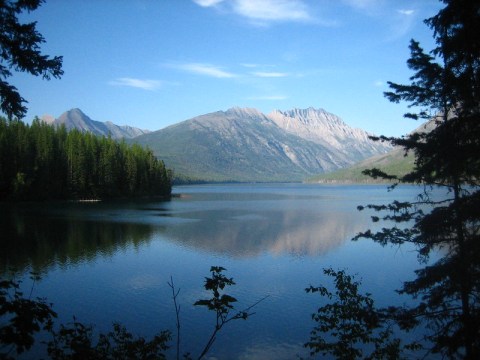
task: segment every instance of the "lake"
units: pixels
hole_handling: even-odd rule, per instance
[[[227,292],[238,299],[237,309],[245,308],[266,296],[253,310],[255,314],[246,321],[240,320],[229,323],[218,335],[210,356],[219,359],[290,359],[308,354],[303,347],[314,324],[310,316],[322,303],[318,294],[305,294],[305,287],[331,283],[322,273],[322,268],[346,269],[363,281],[363,291],[373,293],[378,305],[398,304],[408,301],[393,292],[406,280],[414,278],[413,270],[419,267],[414,249],[407,247],[383,247],[366,240],[355,242],[349,240],[359,232],[373,227],[368,211],[356,211],[358,205],[386,203],[394,200],[414,200],[419,188],[405,185],[387,193],[386,185],[345,186],[302,184],[228,184],[183,186],[174,187],[172,201],[111,202],[2,205],[0,269],[4,277],[12,266],[27,290],[33,285],[27,275],[32,270],[41,273],[41,280],[34,284],[34,295],[47,297],[63,322],[70,322],[74,314],[81,323],[95,324],[97,330],[110,331],[112,322],[120,322],[136,334],[148,337],[161,330],[169,329],[175,334],[175,312],[170,289],[167,283],[172,277],[179,292],[178,300],[181,306],[182,350],[197,357],[214,326],[215,316],[202,307],[192,306],[195,301],[208,295],[202,287],[211,265],[226,267],[226,276],[232,277],[236,283]]]

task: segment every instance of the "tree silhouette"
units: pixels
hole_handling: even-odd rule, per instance
[[[111,332],[95,334],[93,325],[85,325],[73,317],[73,322],[65,324],[56,324],[54,320],[57,316],[52,304],[47,304],[46,299],[38,298],[31,299],[33,284],[30,293],[30,297],[26,297],[20,289],[20,282],[13,280],[4,280],[0,278],[0,359],[14,359],[23,353],[31,350],[39,333],[44,333],[50,340],[41,342],[46,348],[49,358],[54,360],[87,359],[119,360],[124,359],[167,359],[166,352],[169,348],[169,342],[172,338],[172,333],[168,330],[162,330],[149,339],[133,334],[124,326],[118,323],[113,323],[113,328]],[[205,277],[204,289],[212,292],[212,297],[207,299],[201,299],[195,302],[194,306],[204,306],[215,314],[216,318],[215,325],[198,359],[204,358],[212,347],[220,330],[228,323],[235,320],[245,320],[253,314],[252,309],[267,297],[265,297],[242,310],[236,310],[233,304],[238,300],[224,292],[226,287],[235,285],[233,278],[229,278],[222,273],[227,269],[220,266],[212,266],[210,269],[211,277]],[[175,288],[172,276],[168,284],[172,291],[172,298],[174,302],[176,315],[177,335],[176,358],[180,359],[180,307],[176,301],[180,290]],[[192,359],[188,352],[183,355],[183,359]],[[32,274],[32,280],[40,279],[37,274]]]
[[[368,205],[367,208],[383,213],[380,217],[374,216],[373,221],[384,220],[394,221],[395,225],[377,232],[367,231],[358,235],[356,239],[369,238],[383,245],[413,243],[417,248],[421,260],[427,260],[432,251],[441,250],[441,258],[434,263],[416,271],[416,280],[405,282],[399,292],[411,295],[418,301],[415,307],[398,309],[393,314],[405,330],[420,324],[427,325],[426,338],[430,351],[452,358],[478,359],[480,355],[480,114],[480,37],[475,35],[480,33],[480,2],[467,0],[444,0],[445,7],[425,22],[433,31],[436,47],[427,54],[416,40],[410,43],[411,56],[406,63],[414,73],[410,78],[410,84],[404,85],[388,82],[391,90],[384,95],[392,102],[406,101],[414,111],[404,115],[408,118],[429,120],[435,124],[432,131],[419,132],[400,138],[380,138],[413,153],[415,157],[415,165],[412,171],[401,177],[392,176],[376,169],[367,170],[368,175],[394,180],[398,183],[412,183],[424,186],[416,202],[394,202],[388,205]]]
[[[374,300],[370,294],[360,294],[360,287],[361,283],[354,280],[353,276],[346,274],[345,270],[336,271],[330,268],[324,270],[324,274],[334,278],[335,292],[331,292],[324,286],[315,287],[311,286],[306,289],[306,293],[316,293],[333,301],[317,309],[316,313],[312,313],[312,319],[317,324],[310,333],[310,339],[304,346],[310,350],[310,355],[314,356],[319,353],[323,356],[331,355],[340,360],[349,360],[358,358],[365,359],[399,359],[401,352],[400,340],[393,337],[393,332],[389,324],[390,320],[387,312],[375,308]]]
[[[11,70],[30,73],[35,76],[42,76],[42,78],[48,80],[52,77],[58,78],[64,73],[61,68],[63,60],[61,56],[50,57],[41,53],[39,45],[46,41],[41,34],[37,31],[35,22],[23,24],[19,22],[18,15],[25,11],[33,11],[39,7],[43,0],[8,0],[0,2],[0,108],[3,113],[7,115],[9,119],[16,117],[21,118],[25,116],[27,109],[23,104],[27,102],[19,93],[17,88],[7,82],[6,79],[12,76]]]
[[[206,277],[204,286],[207,291],[211,291],[213,295],[211,298],[198,300],[193,304],[196,306],[203,306],[215,313],[215,325],[207,343],[198,358],[198,360],[202,359],[209,351],[215,342],[217,333],[223,328],[223,326],[232,321],[241,319],[246,320],[252,313],[249,312],[251,308],[257,304],[258,302],[244,310],[238,311],[235,310],[233,303],[237,302],[237,299],[229,295],[221,292],[226,288],[224,287],[235,285],[233,278],[229,278],[224,275],[223,272],[225,268],[217,266],[212,266],[210,270],[211,274],[211,277]]]

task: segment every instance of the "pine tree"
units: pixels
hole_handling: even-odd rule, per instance
[[[35,119],[31,126],[19,120],[7,120],[0,117],[0,199],[39,200],[72,198],[73,199],[104,199],[118,197],[141,196],[169,196],[171,192],[171,178],[163,163],[157,159],[149,149],[145,149],[138,145],[127,145],[125,141],[119,143],[110,138],[97,137],[90,133],[82,133],[77,130],[67,131],[64,126],[56,128]]]
[[[14,117],[22,118],[26,113],[27,109],[23,104],[27,101],[22,98],[17,89],[5,80],[12,75],[11,70],[29,73],[35,76],[42,76],[42,78],[48,80],[52,77],[58,78],[63,74],[62,65],[62,56],[57,56],[50,58],[40,52],[40,45],[46,41],[37,30],[35,22],[23,24],[19,22],[18,15],[25,11],[32,11],[38,8],[43,1],[39,0],[9,0],[0,2],[0,110],[4,113],[11,119]]]
[[[400,183],[411,183],[424,185],[417,202],[394,202],[388,205],[367,205],[371,209],[388,212],[382,218],[397,223],[393,228],[386,228],[376,233],[370,231],[360,234],[355,238],[369,238],[383,245],[411,243],[416,245],[421,259],[426,260],[433,251],[441,250],[441,258],[434,263],[416,271],[417,279],[405,283],[399,292],[411,295],[419,301],[413,308],[396,309],[395,316],[406,330],[422,323],[428,327],[427,340],[431,345],[430,351],[452,358],[480,359],[480,155],[480,37],[475,34],[480,34],[480,2],[471,0],[444,0],[445,6],[437,15],[424,21],[433,30],[436,46],[430,53],[426,53],[417,42],[412,40],[410,46],[411,56],[407,63],[414,74],[406,86],[389,82],[391,91],[384,94],[392,102],[406,101],[416,111],[404,115],[408,118],[429,119],[436,124],[431,132],[416,133],[400,138],[380,138],[415,154],[415,167],[408,175],[398,178],[374,169],[366,172],[372,176],[393,179]],[[438,198],[438,193],[446,194]]]

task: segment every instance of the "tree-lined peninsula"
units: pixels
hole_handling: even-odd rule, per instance
[[[118,142],[108,137],[98,137],[90,133],[83,133],[77,130],[67,131],[65,127],[54,127],[35,119],[30,126],[18,120],[7,120],[0,117],[0,200],[40,200],[63,199],[105,199],[150,196],[171,196],[171,174],[162,161],[157,159],[150,150],[135,144],[129,145],[122,141]]]

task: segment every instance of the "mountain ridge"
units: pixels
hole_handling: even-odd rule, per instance
[[[253,108],[233,107],[225,111],[218,111],[198,116],[150,133],[136,137],[133,141],[150,147],[157,156],[163,159],[169,168],[173,168],[176,173],[185,174],[192,178],[216,181],[301,181],[308,176],[345,167],[372,155],[387,152],[391,147],[373,142],[365,131],[351,128],[338,117],[322,109],[296,109],[284,112],[277,110],[267,115]],[[321,134],[328,134],[327,138]],[[313,131],[314,125],[318,127]]]
[[[93,120],[78,108],[74,108],[63,113],[56,119],[50,115],[46,115],[42,116],[41,120],[51,125],[56,126],[64,125],[68,131],[75,129],[84,132],[90,132],[99,136],[110,136],[114,139],[131,138],[150,132],[150,131],[141,129],[127,125],[117,125],[110,121],[102,122]]]
[[[370,134],[363,130],[350,127],[339,117],[323,109],[310,107],[305,109],[275,110],[265,114],[255,108],[241,107],[232,107],[225,111],[221,110],[197,116],[152,132],[125,125],[120,127],[109,121],[101,122],[93,120],[77,108],[69,110],[56,119],[46,116],[42,117],[43,121],[58,126],[62,124],[69,130],[74,128],[84,132],[89,131],[97,135],[121,139],[147,146],[178,175],[195,180],[216,181],[266,182],[271,181],[302,181],[317,174],[330,172],[347,167],[371,156],[386,154],[392,147],[369,139]]]
[[[352,156],[352,152],[356,154],[356,159],[364,158],[366,154],[372,154],[385,151],[385,146],[379,143],[375,143],[369,139],[370,134],[363,130],[350,127],[339,117],[322,109],[316,109],[312,107],[305,109],[294,109],[286,111],[275,110],[268,115],[277,125],[289,132],[305,139],[320,143],[331,151],[341,153],[346,162]],[[304,126],[296,126],[295,121]]]
[[[364,170],[376,168],[390,175],[401,177],[412,171],[415,164],[415,155],[411,152],[406,152],[403,147],[395,146],[388,153],[373,156],[365,159],[346,168],[337,170],[326,174],[319,174],[310,178],[306,179],[306,182],[313,183],[381,183],[390,182],[383,179],[374,179],[362,173]],[[424,133],[432,131],[436,126],[436,119],[432,118],[419,126],[408,134],[410,135],[417,133]]]

